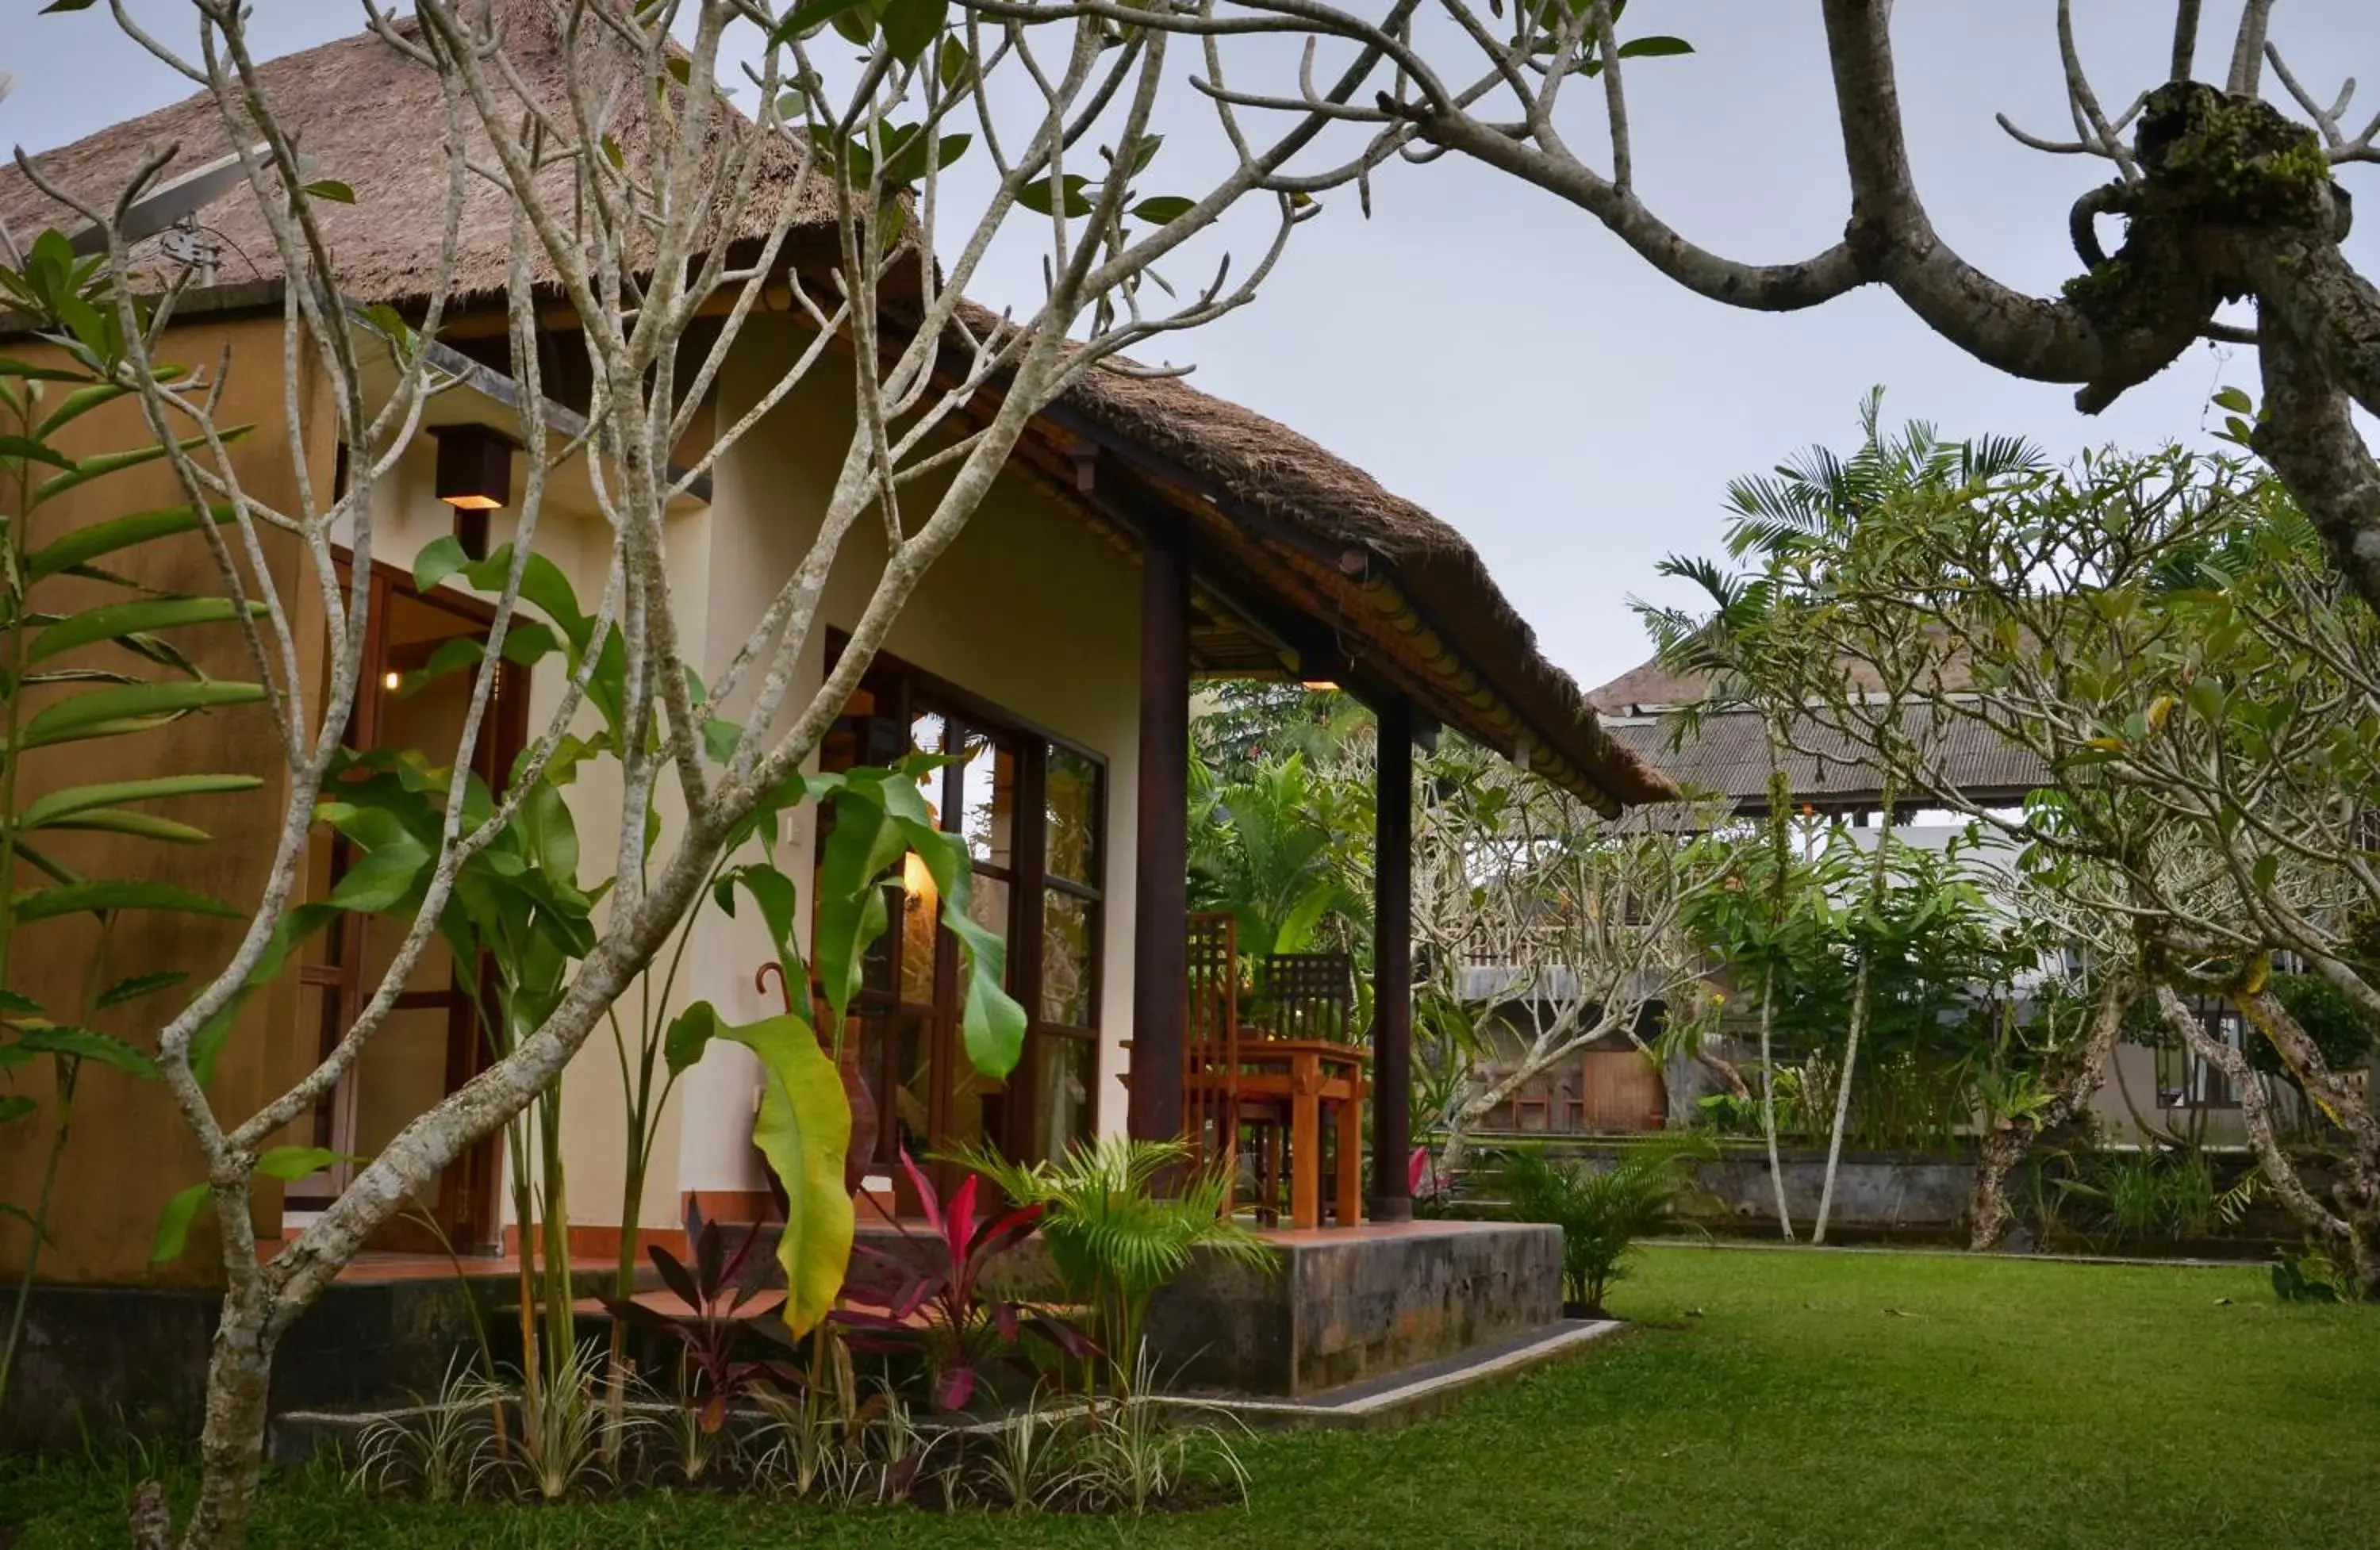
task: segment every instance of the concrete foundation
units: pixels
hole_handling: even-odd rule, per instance
[[[1357,1229],[1270,1234],[1281,1253],[1269,1269],[1208,1256],[1157,1297],[1147,1331],[1162,1384],[1168,1390],[1297,1398],[1439,1360],[1541,1328],[1560,1315],[1560,1233],[1551,1226],[1453,1221],[1428,1221]]]
[[[203,1421],[206,1372],[221,1298],[211,1292],[141,1288],[42,1288],[34,1290],[22,1352],[0,1426],[0,1448],[74,1449],[87,1435],[193,1439]],[[477,1360],[480,1327],[502,1362],[517,1360],[516,1284],[506,1268],[492,1262],[466,1262],[477,1274],[337,1282],[290,1328],[273,1361],[270,1408],[279,1411],[380,1407],[434,1398],[457,1356]],[[581,1290],[609,1290],[609,1278],[581,1273]]]

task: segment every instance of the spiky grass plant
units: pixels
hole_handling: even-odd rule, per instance
[[[503,1468],[490,1418],[504,1392],[458,1357],[449,1367],[434,1401],[419,1400],[412,1411],[373,1418],[361,1428],[357,1436],[358,1462],[347,1482],[356,1489],[377,1495],[414,1494],[431,1503],[467,1502]]]
[[[1107,1135],[1078,1144],[1060,1158],[1022,1166],[984,1148],[963,1149],[947,1159],[986,1176],[1017,1205],[1041,1205],[1040,1235],[1070,1295],[1092,1311],[1109,1386],[1119,1395],[1134,1393],[1147,1313],[1157,1292],[1181,1274],[1201,1250],[1250,1265],[1269,1265],[1275,1252],[1262,1238],[1224,1215],[1228,1181],[1218,1169],[1192,1169],[1186,1143]]]

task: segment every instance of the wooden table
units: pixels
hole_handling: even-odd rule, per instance
[[[1304,1229],[1320,1226],[1320,1158],[1324,1105],[1335,1105],[1337,1152],[1335,1206],[1339,1226],[1354,1226],[1362,1217],[1362,1107],[1369,1049],[1326,1040],[1269,1038],[1244,1034],[1238,1044],[1237,1070],[1227,1082],[1221,1044],[1196,1044],[1190,1047],[1191,1082],[1218,1097],[1228,1090],[1241,1099],[1285,1103],[1290,1114],[1292,1225]]]

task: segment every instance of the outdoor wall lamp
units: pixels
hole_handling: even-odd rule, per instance
[[[509,438],[483,424],[471,423],[432,428],[437,442],[435,486],[436,497],[455,509],[454,534],[468,556],[475,560],[486,558],[489,511],[502,509],[509,500],[513,444]]]

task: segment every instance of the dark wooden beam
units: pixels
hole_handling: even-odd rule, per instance
[[[1373,1072],[1373,1183],[1370,1209],[1373,1221],[1409,1221],[1413,1209],[1409,1181],[1412,1010],[1411,998],[1412,825],[1415,725],[1411,704],[1398,697],[1378,707],[1376,815]]]
[[[1182,1134],[1186,969],[1187,783],[1192,558],[1185,525],[1176,515],[1145,520],[1143,557],[1133,1018],[1127,1129],[1135,1140],[1171,1140]]]

